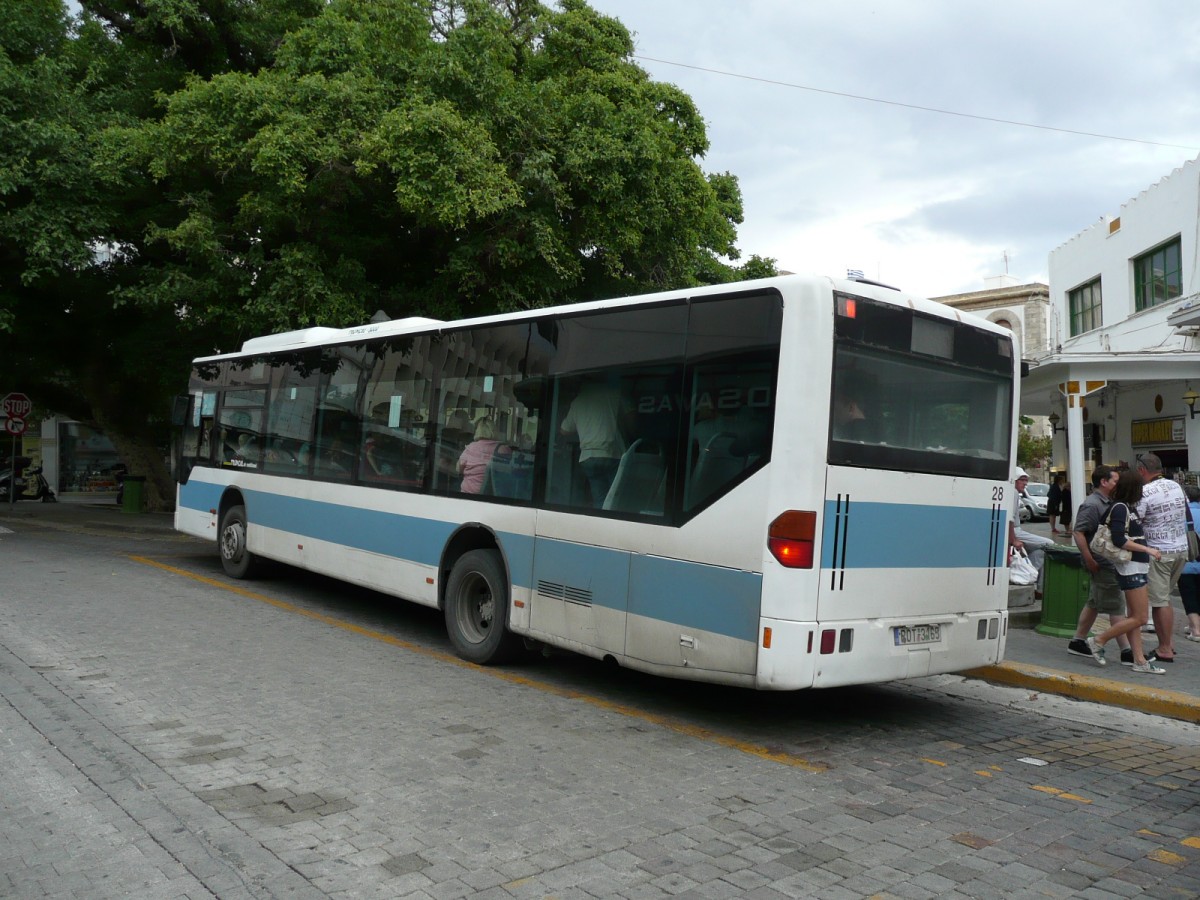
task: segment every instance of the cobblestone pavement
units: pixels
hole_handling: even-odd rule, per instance
[[[225,580],[209,547],[154,530],[109,534],[46,528],[33,520],[0,519],[0,554],[7,572],[0,594],[0,896],[29,897],[829,897],[1179,897],[1200,895],[1200,727],[1067,699],[1068,713],[1029,707],[1029,692],[948,678],[823,692],[764,694],[649,678],[564,654],[500,670],[471,667],[451,657],[438,614],[285,569],[257,583]]]

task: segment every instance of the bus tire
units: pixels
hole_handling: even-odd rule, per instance
[[[218,539],[221,561],[225,572],[230,576],[237,579],[252,578],[258,568],[258,560],[247,548],[247,518],[244,506],[239,504],[227,509],[221,520]]]
[[[522,646],[520,640],[508,630],[506,622],[509,599],[509,586],[502,561],[498,553],[492,550],[472,550],[462,555],[453,565],[447,583],[444,608],[447,631],[456,652],[461,658],[481,665],[498,664],[512,659]]]

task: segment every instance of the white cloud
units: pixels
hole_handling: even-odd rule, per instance
[[[916,293],[935,295],[981,289],[985,277],[1002,272],[1007,251],[1009,272],[1022,280],[1045,280],[1048,252],[1200,152],[1200,106],[1193,86],[1200,84],[1200,23],[1191,0],[1153,0],[1137,5],[1117,0],[1008,0],[912,0],[903,4],[878,0],[740,0],[592,0],[593,8],[618,18],[634,33],[639,62],[656,79],[677,84],[695,100],[708,125],[711,149],[703,163],[707,171],[732,171],[742,183],[746,218],[738,233],[742,253],[773,256],[782,269],[840,274],[854,267]],[[648,57],[891,101],[1055,127],[1195,147],[1187,149],[1121,142],[916,110],[650,62]]]

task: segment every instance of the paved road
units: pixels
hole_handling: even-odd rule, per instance
[[[948,677],[877,687],[792,694],[759,694],[649,678],[564,655],[505,669],[479,669],[452,657],[437,614],[286,569],[253,584],[225,580],[210,547],[157,529],[70,527],[20,515],[1,519],[0,664],[0,896],[31,897],[825,897],[1196,896],[1200,882],[1200,728],[1186,723]]]

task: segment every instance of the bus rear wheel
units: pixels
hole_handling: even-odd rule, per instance
[[[509,587],[502,560],[497,552],[490,550],[473,550],[464,554],[454,563],[448,579],[445,598],[445,617],[448,634],[457,654],[468,661],[483,665],[500,663],[512,659],[522,646],[519,638],[508,631],[506,623],[509,598]]]
[[[235,505],[226,510],[221,520],[218,540],[222,565],[226,573],[234,578],[243,579],[252,577],[258,568],[258,560],[247,548],[246,540],[247,532],[247,519],[244,505]]]

